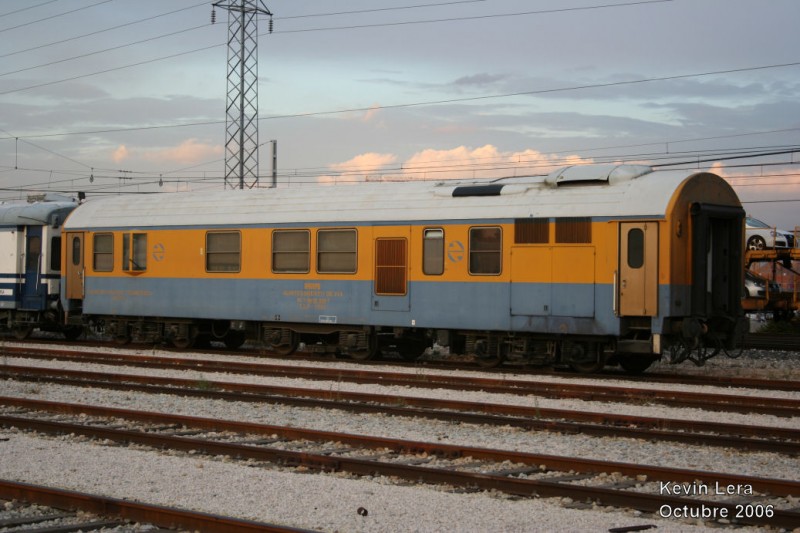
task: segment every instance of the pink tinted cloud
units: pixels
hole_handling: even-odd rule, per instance
[[[461,146],[447,150],[427,149],[416,153],[402,164],[404,175],[413,179],[455,179],[494,178],[510,176],[540,175],[548,173],[556,168],[570,165],[591,163],[591,159],[584,159],[577,156],[566,156],[546,154],[530,149],[519,151],[502,151],[490,144],[475,148]]]
[[[142,158],[151,161],[165,163],[190,164],[202,162],[214,158],[223,156],[224,150],[223,145],[205,143],[195,139],[187,139],[177,146],[148,151]]]
[[[111,155],[111,159],[116,163],[119,163],[129,158],[130,153],[125,145],[121,145],[115,149]]]

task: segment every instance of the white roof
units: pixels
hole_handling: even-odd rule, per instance
[[[77,202],[69,201],[43,201],[32,203],[14,203],[0,204],[0,226],[39,225],[53,225],[57,226],[61,224],[67,216],[69,212],[78,206]]]
[[[509,178],[495,180],[382,182],[352,184],[301,186],[286,188],[235,190],[195,193],[168,193],[91,199],[74,211],[65,225],[73,229],[128,227],[135,228],[193,226],[244,226],[258,224],[304,225],[308,224],[373,222],[380,223],[448,220],[591,216],[596,217],[663,216],[675,191],[684,181],[701,172],[684,170],[654,171],[649,167],[626,165],[594,165],[559,169],[548,176]]]

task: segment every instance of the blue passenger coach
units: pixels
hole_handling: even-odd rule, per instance
[[[35,329],[62,331],[70,336],[79,333],[80,329],[64,327],[59,297],[61,266],[61,230],[64,220],[79,205],[75,201],[58,196],[43,195],[36,197],[31,197],[27,203],[0,203],[0,328],[12,331],[17,338],[24,339]]]

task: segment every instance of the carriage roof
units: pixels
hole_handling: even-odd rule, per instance
[[[45,199],[44,201],[38,201],[30,203],[6,203],[0,204],[0,226],[24,226],[49,225],[57,227],[63,223],[69,213],[79,205],[75,202],[66,200],[50,201]]]
[[[674,195],[686,181],[709,173],[689,170],[653,171],[650,167],[635,165],[592,165],[561,168],[546,176],[504,178],[495,180],[382,182],[226,191],[140,195],[136,197],[109,197],[89,200],[72,214],[66,225],[75,229],[111,228],[247,226],[265,224],[288,225],[340,224],[475,220],[493,220],[534,217],[663,217]],[[731,188],[724,180],[715,176],[721,187]]]

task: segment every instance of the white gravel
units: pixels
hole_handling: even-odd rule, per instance
[[[654,524],[662,531],[705,530],[700,526],[679,520],[639,515],[628,510],[571,510],[555,500],[519,500],[492,493],[457,494],[438,487],[403,486],[386,479],[352,479],[338,474],[321,475],[248,465],[219,458],[194,457],[133,448],[106,447],[98,443],[41,437],[0,429],[0,458],[0,478],[46,484],[108,495],[326,531],[599,531],[614,527]],[[797,479],[800,459],[765,453],[740,453],[736,451],[676,444],[657,444],[628,439],[600,438],[425,420],[351,414],[337,411],[198,399],[16,382],[0,381],[0,395],[139,409],[179,414],[301,427],[358,434],[485,447],[769,477]],[[249,382],[402,395],[457,398],[462,400],[668,417],[800,428],[800,416],[790,418],[712,413],[697,410],[522,397],[472,392],[372,386],[335,382],[250,377]],[[127,369],[123,371],[141,375],[173,375],[191,379],[245,381],[245,376],[208,373]],[[98,367],[51,361],[23,363],[57,368]],[[713,387],[701,389],[748,395],[754,392]],[[440,371],[395,368],[396,372],[444,373]],[[511,376],[507,379],[556,380],[552,378]],[[2,357],[0,365],[19,363],[13,358]],[[779,392],[774,397],[799,397],[796,393]],[[368,510],[367,517],[356,513],[359,506]],[[755,391],[759,397],[768,391]]]

